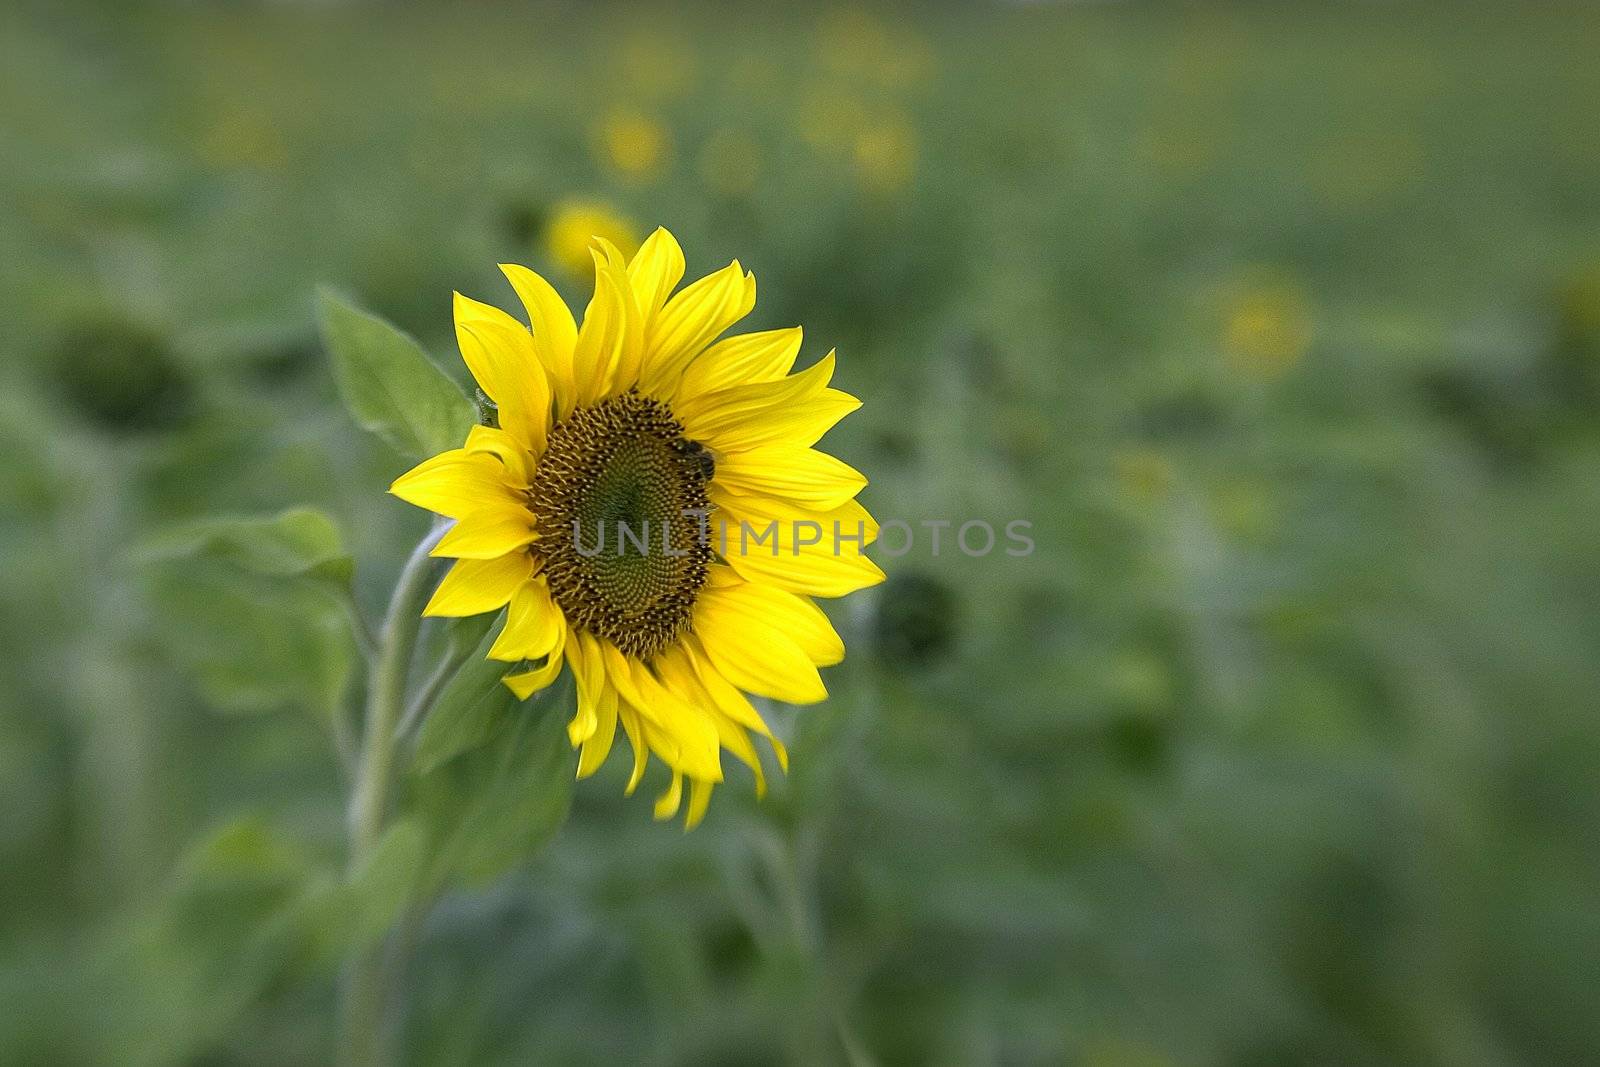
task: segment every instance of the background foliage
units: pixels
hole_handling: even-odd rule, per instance
[[[328,1061],[338,960],[382,930],[415,878],[455,887],[410,930],[408,1062],[1085,1064],[1579,1061],[1597,1050],[1600,597],[1600,195],[1593,6],[962,5],[877,9],[327,4],[92,4],[10,3],[0,19],[0,844],[0,1063],[286,1064]],[[884,562],[891,582],[834,612],[852,650],[821,708],[774,711],[794,764],[758,805],[740,768],[694,834],[650,822],[648,797],[622,798],[626,758],[571,790],[572,758],[546,705],[508,715],[469,755],[441,724],[402,818],[368,866],[345,881],[338,733],[361,670],[338,589],[375,610],[426,519],[381,491],[407,462],[347,419],[317,332],[316,287],[327,283],[403,326],[454,375],[449,292],[510,304],[496,261],[528,261],[580,298],[571,232],[675,230],[701,274],[738,255],[762,285],[754,327],[805,324],[809,359],[838,346],[841,385],[869,402],[829,440],[874,480],[864,499],[880,517],[1030,518],[1038,550],[1027,559],[917,550]],[[477,729],[469,690],[455,695],[453,729]],[[482,629],[431,638],[471,649]],[[417,859],[443,839],[447,870]]]

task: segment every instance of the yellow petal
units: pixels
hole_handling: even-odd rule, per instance
[[[640,381],[641,392],[667,399],[675,392],[680,375],[689,362],[717,337],[750,312],[755,302],[755,281],[735,260],[728,267],[691,284],[671,298],[650,323]]]
[[[703,689],[720,712],[733,721],[766,737],[772,737],[770,729],[748,698],[712,665],[701,641],[691,635],[683,643],[683,650]]]
[[[836,352],[830,351],[821,360],[799,373],[758,381],[734,382],[708,390],[695,390],[682,385],[673,401],[674,414],[690,426],[703,433],[705,427],[696,425],[710,419],[712,428],[720,424],[716,418],[727,419],[724,409],[732,407],[739,411],[759,412],[814,398],[827,387],[835,370]]]
[[[626,328],[627,312],[615,278],[610,271],[601,269],[598,260],[594,294],[585,312],[573,356],[573,371],[577,407],[589,407],[606,394],[623,345]]]
[[[800,327],[751,333],[728,338],[713,345],[693,360],[684,372],[674,400],[738,385],[781,379],[789,373],[800,350],[804,333]]]
[[[743,495],[764,495],[792,501],[819,510],[830,510],[841,506],[867,485],[867,479],[853,468],[834,457],[807,447],[783,444],[770,445],[717,457],[713,482],[721,487]]]
[[[555,289],[541,276],[525,267],[511,264],[502,264],[501,269],[521,300],[529,317],[536,355],[546,371],[560,418],[571,412],[574,401],[573,354],[578,330],[570,311]]]
[[[608,241],[597,237],[594,242],[602,254],[595,257],[595,267],[597,278],[603,271],[609,279],[621,317],[620,332],[613,363],[602,396],[615,395],[635,386],[638,380],[644,340],[643,319],[620,252]]]
[[[718,525],[726,525],[726,542],[730,549],[738,545],[737,521],[749,522],[758,534],[774,522],[779,525],[780,554],[792,553],[796,541],[809,538],[814,531],[802,530],[803,537],[796,537],[795,525],[814,521],[823,527],[823,540],[818,546],[801,546],[801,552],[820,551],[859,552],[876,541],[880,531],[878,523],[858,500],[852,499],[835,509],[819,510],[784,499],[756,494],[737,494],[713,483],[708,488],[708,494],[715,509],[709,524],[719,552],[723,547],[723,534]],[[773,544],[768,540],[760,548],[770,554]],[[726,520],[726,524],[719,524],[719,517]]]
[[[692,635],[683,642],[683,648],[699,679],[704,690],[720,713],[729,720],[766,738],[772,746],[782,769],[787,773],[788,759],[786,747],[777,738],[746,696],[712,665],[701,643]]]
[[[717,451],[728,452],[743,451],[769,444],[785,444],[795,446],[813,446],[841,420],[861,407],[861,400],[847,393],[828,387],[812,398],[756,414],[737,415],[718,431],[705,439],[705,443]]]
[[[674,769],[668,789],[657,799],[654,808],[654,817],[658,820],[670,819],[679,809],[681,801],[683,781],[683,775],[681,771]]]
[[[816,666],[830,666],[843,660],[845,651],[843,643],[825,614],[809,598],[791,593],[764,583],[741,581],[706,589],[716,599],[720,610],[728,611],[785,636],[803,651]]]
[[[619,698],[614,686],[606,684],[596,707],[596,723],[593,733],[581,742],[582,746],[576,776],[581,779],[591,776],[604,762],[612,746],[617,729]]]
[[[750,582],[735,586],[705,587],[695,603],[693,628],[711,664],[733,685],[753,693],[797,704],[817,703],[828,696],[811,656],[799,643],[764,613],[762,603],[743,591],[754,587]]]
[[[649,756],[648,743],[645,738],[643,725],[636,710],[619,700],[618,707],[618,716],[628,737],[633,753],[633,766],[630,778],[625,788],[625,795],[631,796],[640,782],[647,768]]]
[[[486,395],[497,405],[499,425],[535,454],[543,451],[550,414],[550,388],[529,330],[503,311],[455,293],[455,315],[458,344],[467,366]]]
[[[541,667],[530,671],[508,675],[501,680],[521,700],[526,700],[534,693],[548,687],[558,676],[564,661],[560,655],[552,654]]]
[[[506,604],[532,571],[533,561],[528,553],[519,551],[494,559],[483,560],[465,559],[456,562],[437,588],[423,612],[426,617],[464,617],[498,609]]]
[[[505,469],[504,479],[508,486],[517,489],[526,488],[530,483],[533,466],[531,462],[532,456],[524,445],[504,430],[489,426],[475,425],[469,431],[464,451],[490,454],[499,459]]]
[[[598,706],[606,684],[605,672],[599,642],[589,634],[571,630],[564,650],[567,660],[572,667],[577,691],[577,704],[574,717],[569,724],[569,739],[576,745],[591,737],[599,727]]]
[[[487,559],[497,557],[523,548],[535,539],[534,518],[524,505],[495,504],[464,514],[445,535],[430,554],[436,557]]]
[[[707,810],[713,789],[713,783],[697,779],[690,779],[690,798],[685,818],[685,830],[692,830],[701,822]]]
[[[407,502],[448,517],[458,518],[485,507],[499,504],[518,505],[522,499],[508,482],[505,465],[490,453],[455,449],[424,461],[396,480],[390,487],[389,492]]]
[[[628,265],[627,275],[646,324],[661,310],[671,293],[683,276],[685,268],[684,255],[676,239],[664,228],[658,228],[645,241]]]
[[[826,387],[834,369],[835,355],[831,352],[818,363],[797,374],[767,382],[747,383],[692,396],[682,389],[673,409],[690,439],[701,441],[721,452],[743,451],[771,444],[812,445],[846,415],[860,407],[859,400],[843,392]]]
[[[660,683],[645,664],[626,657],[612,645],[602,642],[607,676],[616,687],[622,700],[637,710],[646,728],[646,738],[664,760],[676,769],[720,782],[722,773],[718,756],[719,748],[715,727],[709,716]]]
[[[505,626],[488,653],[488,658],[510,662],[540,659],[549,655],[559,659],[566,639],[566,622],[563,614],[551,599],[545,577],[540,574],[523,583],[511,598]]]
[[[744,726],[720,710],[700,680],[687,650],[682,646],[676,646],[655,657],[653,663],[664,684],[679,694],[687,695],[692,694],[691,703],[709,712],[716,726],[721,745],[750,767],[755,778],[758,798],[765,793],[764,771]]]
[[[885,577],[879,566],[860,552],[869,537],[866,512],[853,501],[841,508],[826,512],[809,510],[764,497],[742,497],[713,486],[710,496],[716,511],[713,520],[716,549],[741,576],[752,582],[764,582],[795,593],[812,596],[837,597],[880,583]],[[758,546],[754,539],[771,528],[777,532]]]

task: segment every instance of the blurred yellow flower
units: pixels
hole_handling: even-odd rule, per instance
[[[664,167],[671,154],[671,135],[661,123],[637,111],[620,108],[610,113],[599,126],[596,139],[600,157],[605,164],[624,176],[636,180],[648,180]]]
[[[631,258],[640,246],[637,223],[618,212],[610,205],[598,200],[572,199],[557,204],[544,231],[544,247],[549,258],[575,278],[593,277],[594,265],[590,249],[595,238],[602,238]]]
[[[723,129],[715,132],[707,140],[698,157],[698,171],[705,184],[714,191],[723,195],[737,197],[748,196],[753,193],[761,173],[760,147],[753,137],[739,130]]]
[[[798,131],[805,143],[821,156],[836,160],[844,158],[852,154],[858,134],[868,123],[865,107],[855,98],[838,92],[819,92],[809,96],[802,102],[798,116]]]
[[[617,58],[620,75],[633,90],[646,97],[663,98],[679,96],[692,87],[696,76],[696,55],[691,45],[680,37],[657,30],[635,32],[624,41]]]
[[[933,51],[928,42],[904,25],[893,26],[860,9],[847,9],[834,12],[824,17],[817,30],[816,47],[820,63],[832,72],[848,76],[854,81],[866,81],[893,88],[902,88],[924,81],[934,65]]]
[[[1169,460],[1160,452],[1148,447],[1137,447],[1116,452],[1112,459],[1113,472],[1122,492],[1138,503],[1153,503],[1167,497],[1175,480],[1175,473]]]
[[[1271,536],[1277,526],[1277,513],[1268,490],[1260,484],[1245,480],[1235,480],[1219,486],[1212,492],[1209,503],[1212,516],[1218,527],[1231,536],[1242,541],[1260,542]]]
[[[1288,281],[1271,281],[1249,286],[1233,296],[1225,309],[1224,344],[1230,361],[1237,370],[1263,378],[1274,378],[1288,371],[1302,359],[1309,347],[1312,335],[1311,315],[1308,303],[1298,286]]]
[[[267,170],[280,169],[288,163],[289,152],[278,123],[269,114],[249,108],[235,108],[220,114],[199,141],[198,154],[209,165],[225,168],[255,168]]]
[[[917,133],[908,120],[897,114],[881,117],[858,132],[855,140],[853,157],[861,183],[869,192],[890,193],[899,191],[909,184],[914,174],[917,160]]]

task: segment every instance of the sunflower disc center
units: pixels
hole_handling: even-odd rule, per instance
[[[550,430],[547,448],[536,469],[531,494],[540,540],[536,542],[554,599],[574,627],[610,641],[629,657],[648,660],[675,642],[689,628],[695,599],[706,578],[712,550],[702,543],[700,515],[711,510],[705,490],[710,477],[705,455],[683,437],[683,429],[663,404],[631,391],[576,412]]]

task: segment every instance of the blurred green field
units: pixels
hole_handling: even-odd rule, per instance
[[[699,276],[738,256],[761,284],[751,329],[804,324],[806,362],[837,346],[840,386],[867,401],[828,441],[873,480],[862,499],[878,517],[1031,520],[1033,556],[879,555],[891,581],[831,608],[850,650],[822,707],[773,711],[794,765],[759,804],[739,767],[694,833],[649,819],[662,768],[629,800],[624,757],[578,787],[556,841],[506,873],[448,895],[414,930],[402,1043],[407,1064],[984,1064],[1577,1063],[1600,1057],[1600,716],[1600,137],[1600,12],[1588,5],[964,4],[865,8],[325,3],[103,5],[25,1],[0,13],[0,978],[0,1064],[310,1065],[332,1060],[340,930],[305,922],[304,900],[343,870],[345,788],[329,725],[353,697],[360,663],[337,605],[296,584],[247,579],[221,565],[142,566],[136,546],[182,519],[316,504],[336,516],[357,559],[360,598],[375,611],[426,519],[382,491],[408,464],[356,429],[340,406],[316,330],[312,294],[325,283],[397,321],[464,379],[451,343],[450,291],[514,307],[496,262],[527,262],[583,301],[553,228],[573,205],[601,202],[638,236],[667,224]]]

